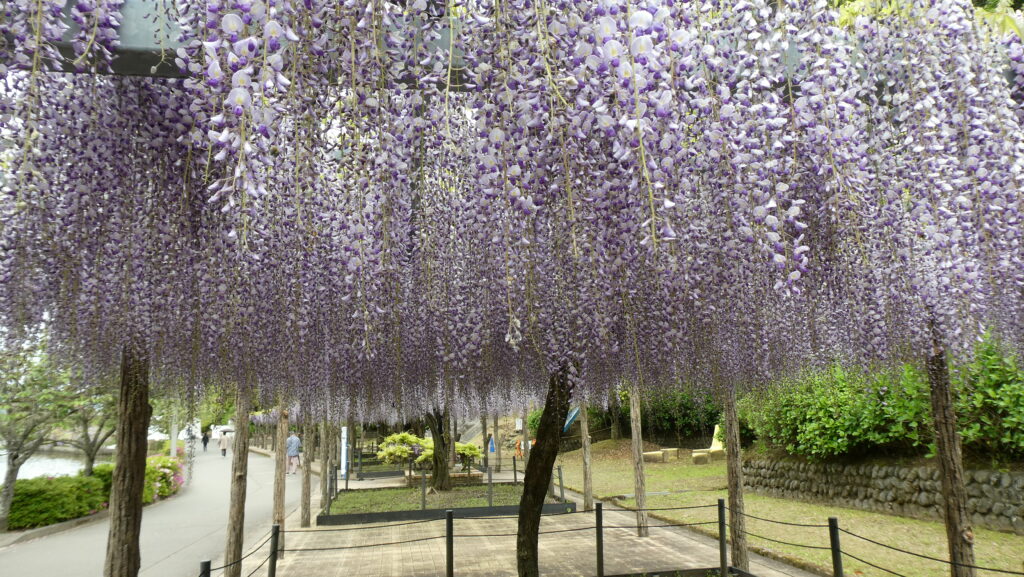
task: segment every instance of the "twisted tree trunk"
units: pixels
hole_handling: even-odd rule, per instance
[[[304,439],[303,443],[307,445],[306,450],[303,451],[301,463],[302,477],[301,494],[300,525],[303,529],[311,526],[311,466],[313,451],[309,445],[312,445],[313,431],[313,427],[309,424],[307,419],[303,426],[303,435]]]
[[[732,566],[745,571],[749,571],[749,560],[745,528],[743,489],[743,477],[738,416],[736,410],[736,396],[735,385],[730,383],[726,388],[726,397],[724,402],[726,431],[726,437],[725,441],[727,464],[729,514],[729,530],[731,541]]]
[[[232,468],[225,562],[232,563],[242,557],[244,541],[245,506],[247,490],[247,470],[249,446],[249,394],[243,385],[239,385],[236,392],[235,435],[232,448]],[[242,564],[230,565],[225,571],[224,577],[240,577]]]
[[[538,429],[536,443],[527,462],[518,520],[517,545],[517,565],[519,577],[539,577],[538,549],[539,527],[546,492],[552,478],[552,468],[558,453],[562,426],[567,417],[572,390],[567,369],[563,368],[550,376],[545,406]],[[524,429],[528,428],[524,420]]]
[[[147,353],[137,343],[128,343],[122,349],[120,395],[118,402],[118,433],[115,468],[113,474],[109,512],[110,520],[104,570],[105,577],[136,577],[140,569],[141,559],[139,543],[142,515],[142,496],[144,483],[147,451],[147,436],[152,410],[149,401],[149,362]]]
[[[277,433],[275,437],[275,467],[272,522],[280,526],[279,548],[284,550],[285,510],[285,477],[287,462],[286,440],[288,435],[289,417],[288,410],[281,408],[277,424]],[[282,552],[278,557],[284,557]]]
[[[322,509],[326,509],[329,505],[329,485],[330,471],[333,465],[331,458],[330,459],[332,442],[331,429],[326,422],[321,422],[320,427],[321,431],[319,448],[320,454],[320,484],[321,498],[320,505]]]
[[[944,348],[938,338],[933,337],[933,349],[927,360],[927,368],[938,458],[942,487],[944,516],[950,560],[953,564],[951,573],[953,577],[974,577],[976,571],[970,566],[975,564],[973,549],[974,534],[967,508],[967,497],[965,488],[960,436],[957,430],[949,372]]]
[[[427,413],[424,419],[427,428],[431,431],[434,447],[432,458],[433,473],[430,482],[431,488],[440,491],[450,491],[452,487],[449,469],[449,462],[446,425],[448,421],[447,407],[443,412],[437,409]]]
[[[637,506],[636,518],[637,522],[637,536],[644,537],[649,536],[649,528],[648,513],[646,509],[646,487],[643,454],[643,442],[640,397],[639,388],[635,385],[631,385],[629,390],[630,404],[631,442],[634,476],[635,498]]]

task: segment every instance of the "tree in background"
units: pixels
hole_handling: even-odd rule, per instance
[[[7,468],[0,496],[0,531],[7,531],[11,503],[14,495],[15,482],[22,465],[47,442],[55,426],[74,412],[76,395],[68,381],[68,375],[54,367],[45,352],[45,340],[35,339],[13,346],[3,351],[0,361],[0,437],[6,450]]]
[[[116,431],[117,413],[117,400],[112,388],[107,386],[101,386],[71,400],[74,408],[62,425],[74,430],[74,435],[67,443],[83,452],[84,460],[84,475],[91,476],[96,459],[100,450]]]

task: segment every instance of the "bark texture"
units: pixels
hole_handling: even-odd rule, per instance
[[[489,447],[488,429],[487,425],[488,423],[486,411],[483,411],[481,415],[482,436],[483,454],[483,463],[485,471],[490,466]]]
[[[726,396],[724,406],[726,430],[725,442],[727,463],[729,515],[729,531],[731,539],[732,566],[745,571],[749,571],[749,560],[745,528],[743,489],[743,476],[741,458],[740,438],[738,416],[736,410],[736,395],[735,386],[730,384],[726,389]]]
[[[432,459],[432,475],[430,479],[430,487],[439,491],[447,491],[452,489],[450,474],[447,442],[449,437],[446,426],[448,422],[447,409],[443,412],[436,409],[426,414],[424,421],[431,433],[434,444],[434,449]]]
[[[109,511],[109,528],[104,570],[105,577],[136,577],[140,569],[141,561],[139,542],[143,506],[142,499],[147,451],[147,438],[152,409],[149,403],[149,363],[147,353],[140,347],[130,343],[122,349],[120,393],[118,404],[118,435],[116,453],[116,464],[113,475]]]
[[[953,564],[951,572],[952,577],[973,577],[976,571],[967,565],[975,565],[973,547],[974,535],[967,507],[967,496],[964,483],[964,473],[962,459],[961,439],[957,429],[948,367],[944,347],[935,338],[932,352],[927,361],[927,368],[938,458],[943,498],[943,508],[950,560]]]
[[[235,431],[232,449],[232,467],[225,561],[230,563],[240,559],[243,553],[244,540],[245,506],[247,490],[247,470],[249,447],[249,418],[250,404],[249,393],[243,386],[239,386],[236,392]],[[240,577],[243,564],[239,563],[225,569],[224,577]]]
[[[9,451],[6,456],[7,466],[4,478],[2,491],[0,491],[0,532],[6,532],[8,529],[8,521],[11,504],[13,500],[13,496],[15,484],[22,462],[17,452]]]
[[[320,486],[321,498],[320,505],[322,509],[328,507],[329,493],[329,485],[330,471],[333,465],[332,461],[330,457],[331,453],[332,439],[330,426],[325,422],[320,424],[321,434],[319,447],[320,457]]]
[[[527,462],[518,520],[517,545],[517,565],[519,577],[539,577],[538,541],[539,526],[546,492],[552,478],[552,468],[556,459],[561,436],[561,430],[568,413],[572,390],[567,369],[563,368],[550,376],[545,406],[538,429],[536,443]],[[524,430],[528,427],[524,420]]]
[[[288,410],[280,409],[275,438],[275,469],[273,499],[272,523],[280,525],[279,549],[285,549],[285,513],[284,509],[285,493],[285,478],[287,462],[286,440],[288,435],[289,415]],[[278,556],[283,558],[283,552]]]
[[[313,451],[306,447],[301,456],[301,469],[302,479],[300,503],[300,527],[307,528],[311,526],[311,464]],[[307,423],[303,427],[303,443],[312,445],[313,435],[313,427]]]
[[[643,454],[643,442],[640,397],[639,387],[632,385],[629,393],[630,401],[631,444],[634,475],[635,498],[637,505],[637,536],[644,537],[649,536],[649,521],[646,509],[646,487]]]
[[[609,412],[611,416],[611,440],[618,440],[622,438],[622,433],[620,419],[619,420],[620,410],[619,397],[616,390],[612,390],[610,393],[609,406]]]
[[[580,412],[581,435],[584,481],[583,501],[584,511],[594,510],[592,480],[591,457],[591,442],[589,430],[589,424],[588,413],[586,405],[582,405]]]

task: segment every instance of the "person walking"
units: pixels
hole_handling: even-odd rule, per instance
[[[228,449],[230,445],[228,436],[226,432],[221,431],[221,436],[218,442],[218,445],[221,451],[223,457],[225,457]]]
[[[286,442],[286,448],[288,460],[288,474],[296,474],[296,469],[300,466],[299,457],[301,445],[301,440],[295,431],[292,431]]]
[[[204,432],[202,436],[202,443],[204,452],[207,452],[207,448],[210,440],[210,437],[209,432],[205,431]]]

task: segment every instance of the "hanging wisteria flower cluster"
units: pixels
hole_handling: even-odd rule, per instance
[[[47,318],[55,346],[69,361],[108,367],[126,342],[141,343],[153,358],[154,373],[171,384],[244,383],[269,400],[284,395],[312,411],[397,421],[442,403],[464,411],[522,406],[560,369],[592,400],[625,381],[651,386],[756,382],[837,358],[864,363],[901,359],[939,340],[959,351],[987,329],[1019,347],[1024,341],[1021,191],[1024,186],[1024,57],[1021,40],[975,19],[970,4],[956,0],[918,0],[897,11],[863,15],[844,28],[824,1],[522,0],[344,0],[178,0],[166,15],[178,24],[173,60],[181,77],[165,79],[78,75],[59,70],[103,68],[117,57],[120,0],[77,2],[66,21],[57,3],[11,2],[3,22],[3,197],[0,203],[0,317],[9,337]]]

